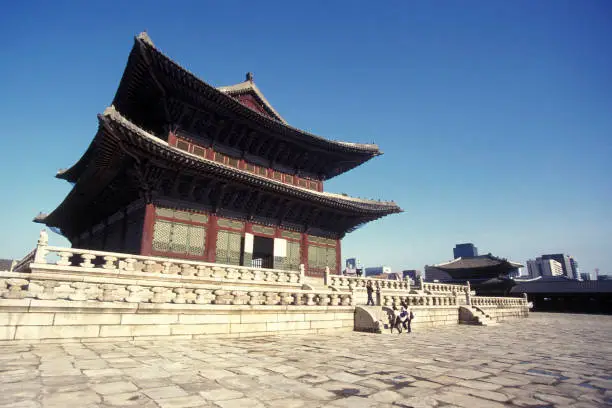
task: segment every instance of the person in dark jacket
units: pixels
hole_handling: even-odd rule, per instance
[[[403,320],[403,325],[406,330],[407,333],[411,333],[411,322],[414,318],[414,315],[412,311],[409,307],[408,307],[404,309],[404,310],[406,314],[406,317],[404,321]]]
[[[371,305],[374,306],[375,304],[373,298],[373,292],[374,290],[371,281],[368,281],[366,287],[368,299],[367,301],[367,305]]]

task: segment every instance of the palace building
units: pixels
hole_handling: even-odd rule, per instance
[[[321,276],[327,267],[336,274],[341,268],[341,240],[346,233],[367,222],[402,211],[395,203],[360,199],[324,191],[324,181],[350,170],[381,154],[377,145],[332,141],[290,126],[267,100],[248,74],[245,82],[230,86],[215,88],[195,76],[158,50],[145,32],[137,36],[111,107],[98,116],[98,131],[82,157],[71,168],[58,172],[57,177],[73,184],[73,188],[61,204],[50,214],[38,216],[35,220],[60,231],[74,246],[79,248],[268,268],[297,270],[302,263],[308,276]]]

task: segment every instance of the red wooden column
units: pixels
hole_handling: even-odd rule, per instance
[[[209,222],[207,231],[206,242],[206,258],[208,262],[216,262],[216,247],[218,231],[218,224],[217,222],[218,218],[216,214],[209,214]]]
[[[300,252],[301,250],[300,257],[300,264],[304,264],[306,271],[306,275],[308,275],[308,243],[307,234],[305,233],[301,233],[301,239]]]
[[[341,275],[342,269],[341,246],[341,240],[337,238],[336,243],[336,271],[333,273],[340,273]]]
[[[176,146],[177,142],[177,138],[175,134],[173,132],[169,132],[168,137],[168,144],[171,146]]]
[[[140,254],[146,256],[150,256],[152,249],[152,243],[154,230],[155,216],[155,209],[154,204],[150,203],[145,206],[144,220],[141,241]]]

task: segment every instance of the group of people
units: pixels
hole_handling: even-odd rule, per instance
[[[397,329],[399,334],[403,333],[402,332],[402,328],[406,330],[407,333],[411,333],[411,322],[414,318],[414,314],[407,305],[406,303],[402,302],[399,311],[396,305],[393,306],[393,316],[390,317],[390,323],[391,333],[393,333],[393,328]]]
[[[394,329],[397,329],[400,334],[402,333],[402,329],[406,330],[407,333],[411,333],[411,322],[414,318],[414,314],[405,302],[402,301],[399,309],[395,306],[393,306],[393,314],[389,316],[389,324],[392,334]],[[373,297],[374,288],[371,281],[368,281],[366,285],[367,295],[368,299],[367,302],[368,307],[370,305],[374,306],[375,304]]]

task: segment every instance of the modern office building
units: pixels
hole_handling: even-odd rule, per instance
[[[453,250],[454,259],[461,258],[465,258],[474,257],[478,256],[478,249],[471,243],[465,243],[461,244],[457,244]]]
[[[527,260],[528,276],[531,278],[543,277],[548,276],[564,276],[564,272],[562,264],[557,261],[553,259],[546,259],[542,257],[539,257],[534,260]]]
[[[384,274],[389,274],[393,273],[391,267],[385,266],[377,266],[375,267],[366,267],[364,271],[365,271],[364,275],[367,276],[372,276]]]
[[[576,277],[573,273],[573,270],[571,264],[572,257],[562,254],[546,254],[541,256],[542,259],[551,259],[556,261],[562,265],[563,271],[563,275],[571,279],[576,279]],[[576,265],[577,267],[577,262]]]
[[[583,281],[588,281],[592,280],[591,275],[588,273],[580,273],[580,275]]]
[[[582,280],[582,276],[580,272],[578,263],[573,257],[569,256],[569,260],[572,272],[574,279],[581,280]]]

